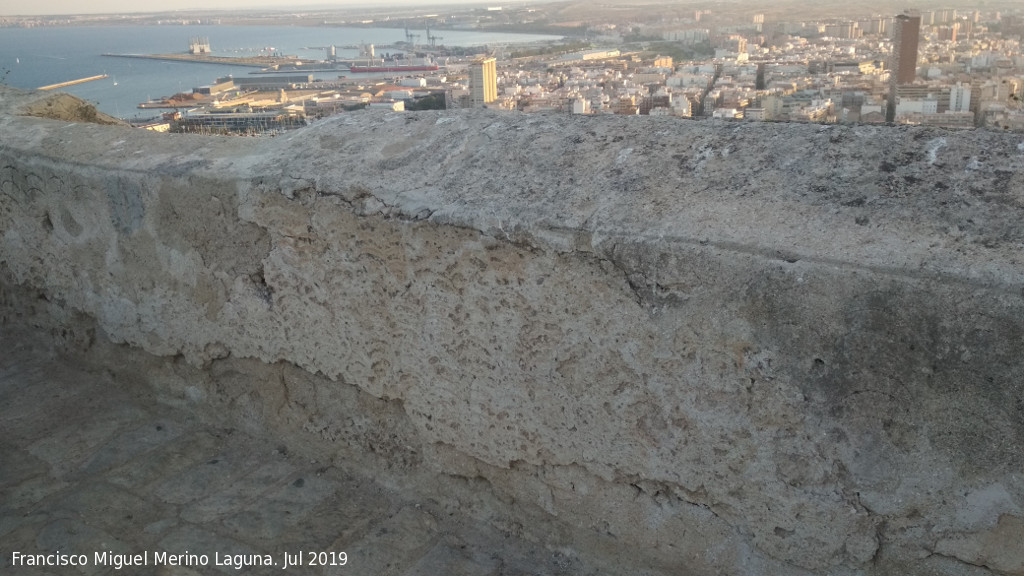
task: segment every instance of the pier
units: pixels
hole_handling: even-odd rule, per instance
[[[131,58],[169,61],[190,63],[221,64],[240,66],[260,67],[261,68],[284,65],[294,65],[302,60],[293,56],[286,57],[268,56],[237,57],[215,56],[204,54],[195,55],[191,54],[154,54],[150,55],[138,54],[121,54],[105,53],[105,57]]]
[[[92,76],[50,85],[39,87],[38,90],[51,90],[84,83],[96,80],[109,78],[107,74],[102,74],[100,75]]]

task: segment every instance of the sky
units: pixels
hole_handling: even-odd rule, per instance
[[[227,10],[253,8],[272,8],[284,11],[299,10],[306,8],[320,8],[393,5],[415,5],[430,6],[446,4],[486,4],[488,0],[388,0],[384,2],[369,0],[179,0],[172,5],[175,10]],[[155,12],[160,11],[160,5],[132,0],[0,0],[0,16],[32,15],[124,13]],[[508,0],[495,1],[495,3],[507,4]]]

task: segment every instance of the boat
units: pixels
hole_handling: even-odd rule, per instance
[[[435,64],[425,65],[404,65],[400,64],[375,66],[377,65],[360,65],[354,64],[350,66],[350,72],[410,72],[433,71],[439,70],[439,66]]]

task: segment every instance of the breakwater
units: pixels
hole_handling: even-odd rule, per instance
[[[293,66],[302,61],[295,57],[254,56],[240,57],[215,56],[206,54],[202,55],[180,54],[121,54],[105,53],[103,57],[128,58],[169,61],[186,63],[215,64],[252,67]]]
[[[57,89],[75,85],[93,81],[108,78],[109,76],[105,74],[101,74],[69,81],[48,85],[37,88],[44,91]]]

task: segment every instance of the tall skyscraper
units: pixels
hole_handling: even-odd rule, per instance
[[[912,83],[915,78],[921,22],[920,16],[904,15],[896,16],[895,23],[894,50],[895,70],[898,84]]]
[[[917,58],[921,21],[921,17],[917,15],[900,14],[894,18],[894,46],[890,62],[889,93],[887,104],[886,118],[888,122],[893,122],[895,118],[897,85],[908,84],[914,81],[916,72]]]
[[[484,58],[471,63],[469,69],[470,100],[472,107],[483,107],[497,99],[496,58]]]

